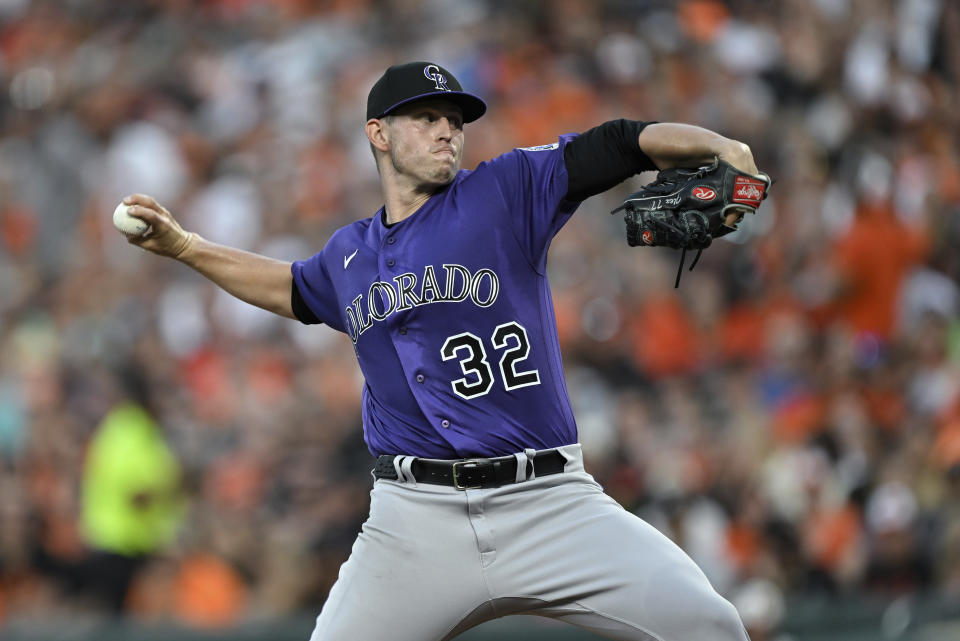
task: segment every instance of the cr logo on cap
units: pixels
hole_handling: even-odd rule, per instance
[[[436,90],[451,91],[446,85],[447,80],[443,74],[441,74],[439,68],[435,65],[431,64],[424,68],[424,75],[435,83]]]

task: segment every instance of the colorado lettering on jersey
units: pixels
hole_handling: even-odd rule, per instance
[[[420,280],[416,273],[408,272],[397,275],[390,281],[374,281],[367,291],[359,294],[345,310],[345,324],[347,333],[355,345],[359,337],[377,321],[383,321],[393,313],[408,310],[414,307],[442,302],[462,302],[468,299],[480,308],[490,307],[496,301],[500,288],[499,278],[492,269],[482,268],[474,272],[459,264],[443,264],[443,270],[445,278],[443,288],[439,283],[433,265],[427,265]]]

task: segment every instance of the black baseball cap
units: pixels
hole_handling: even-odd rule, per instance
[[[486,104],[482,99],[463,90],[460,84],[450,72],[436,63],[424,61],[417,61],[389,67],[374,85],[368,94],[367,109],[367,119],[383,117],[403,105],[422,99],[437,97],[451,101],[462,108],[464,123],[475,121],[486,112]]]

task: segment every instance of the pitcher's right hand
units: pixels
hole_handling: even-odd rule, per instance
[[[183,229],[169,211],[150,196],[143,194],[133,194],[124,198],[123,202],[129,206],[128,213],[132,216],[141,219],[149,225],[148,229],[142,236],[127,236],[128,242],[156,254],[173,258],[178,258],[192,246],[199,236],[195,233],[188,232]]]

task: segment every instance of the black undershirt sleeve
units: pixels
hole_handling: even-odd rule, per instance
[[[301,323],[308,324],[318,324],[322,322],[309,308],[300,293],[295,281],[292,281],[291,304],[292,310],[295,316]]]
[[[568,188],[566,199],[570,201],[580,201],[609,189],[630,177],[643,171],[658,169],[640,147],[638,141],[639,135],[650,122],[619,119],[604,123],[581,134],[569,142],[564,149],[564,159],[568,175]]]

